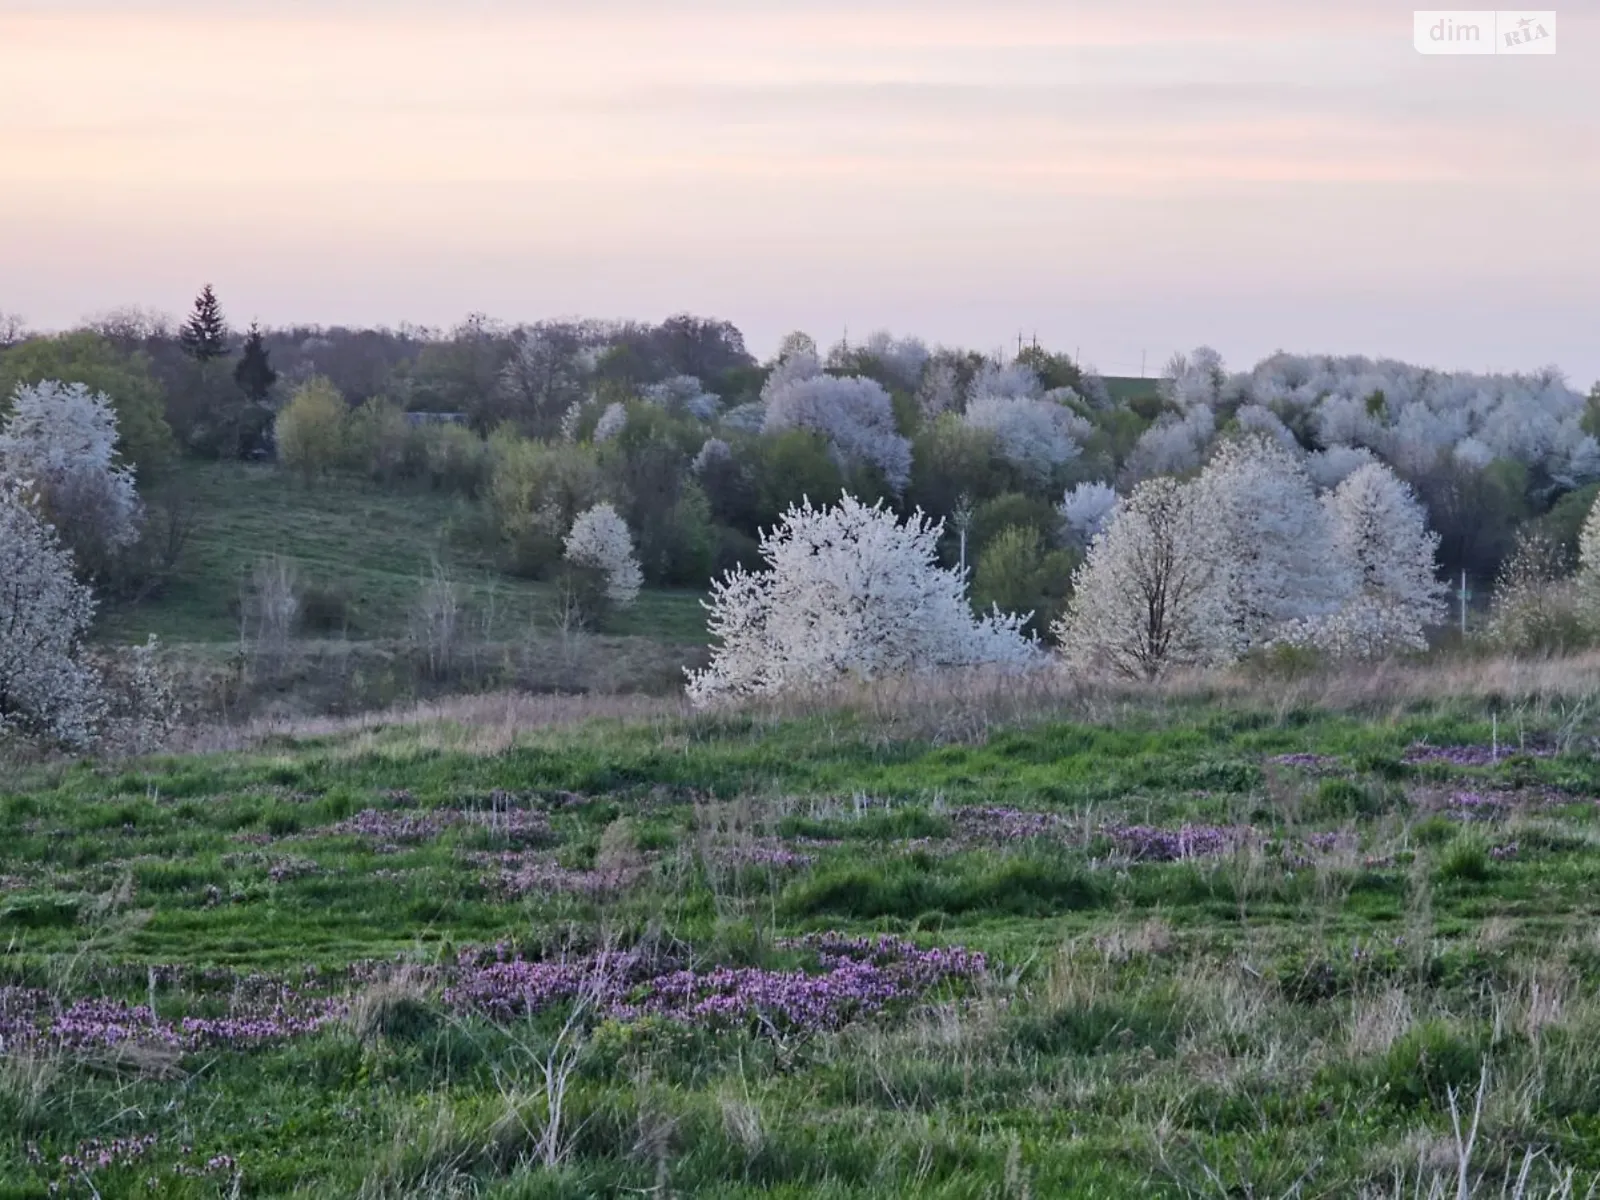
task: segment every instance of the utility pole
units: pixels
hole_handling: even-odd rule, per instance
[[[1146,377],[1146,358],[1147,352],[1143,350],[1141,352],[1141,365],[1140,378],[1142,379]]]
[[[1470,594],[1468,589],[1465,569],[1461,571],[1459,597],[1459,610],[1460,632],[1464,640],[1467,634],[1467,604]]]

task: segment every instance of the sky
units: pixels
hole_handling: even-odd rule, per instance
[[[988,351],[1036,338],[1113,374],[1155,373],[1174,350],[1212,344],[1239,370],[1274,351],[1382,355],[1449,369],[1530,370],[1555,363],[1585,390],[1600,371],[1600,2],[1559,9],[1555,56],[1420,56],[1412,45],[1412,10],[1381,0],[404,0],[0,0],[0,308],[49,329],[132,303],[179,314],[209,280],[234,322],[450,325],[479,310],[510,322],[571,315],[657,319],[682,310],[733,320],[759,356],[796,328],[826,343],[880,329]]]

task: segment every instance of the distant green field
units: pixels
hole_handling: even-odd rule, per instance
[[[551,627],[555,594],[550,585],[509,578],[497,572],[469,531],[475,513],[467,502],[423,491],[399,492],[355,479],[335,478],[310,486],[270,465],[192,464],[167,486],[189,489],[195,500],[196,524],[176,578],[161,597],[141,605],[108,611],[99,632],[107,640],[139,640],[151,632],[172,643],[225,642],[239,637],[238,609],[241,590],[255,565],[267,556],[281,555],[295,562],[302,587],[343,590],[349,598],[349,637],[360,640],[404,635],[418,592],[437,557],[467,589],[473,608],[493,615],[491,637],[512,640],[532,629]],[[615,615],[607,631],[683,644],[706,641],[704,614],[697,592],[646,590],[632,610]]]
[[[1159,380],[1154,378],[1132,377],[1104,377],[1113,402],[1122,403],[1135,398],[1154,395],[1158,392]]]

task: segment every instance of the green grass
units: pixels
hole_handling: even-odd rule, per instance
[[[0,1197],[90,1192],[58,1159],[90,1138],[158,1136],[139,1163],[91,1173],[99,1195],[229,1195],[298,1195],[585,1196],[642,1193],[721,1196],[1353,1196],[1439,1171],[1452,1101],[1490,1079],[1474,1169],[1498,1178],[1532,1147],[1587,1186],[1600,1164],[1600,943],[1595,932],[1600,762],[1578,752],[1475,769],[1404,766],[1408,744],[1487,741],[1489,715],[1451,703],[1376,722],[1332,713],[1223,710],[1173,702],[1105,726],[1058,722],[942,745],[843,711],[776,722],[737,716],[528,730],[489,753],[469,728],[401,725],[273,743],[233,755],[28,767],[0,780],[0,984],[46,988],[60,1003],[105,996],[154,1005],[164,1018],[223,1013],[263,977],[353,1001],[348,1020],[253,1050],[0,1053]],[[462,950],[501,943],[533,957],[597,943],[668,950],[683,966],[817,967],[782,940],[824,930],[899,936],[988,954],[987,982],[952,986],[810,1038],[750,1023],[713,1031],[663,1018],[582,1020],[564,1124],[571,1153],[558,1169],[539,1165],[540,1075],[567,1009],[494,1021],[446,998]],[[330,827],[368,808],[416,814],[512,804],[549,815],[539,846],[518,852],[494,830],[447,823],[436,835],[386,846]],[[1185,861],[1134,861],[1118,853],[1118,827],[1253,826],[1234,849]],[[551,885],[508,897],[490,855],[516,852],[574,873],[611,866],[619,883],[595,895]],[[1438,807],[1450,790],[1500,791],[1507,802],[1489,820],[1465,820]],[[1059,818],[1046,836],[999,837],[1002,805]],[[727,857],[763,846],[809,857],[777,867]],[[1334,758],[1315,771],[1273,766],[1271,756],[1308,750]],[[181,1173],[219,1154],[236,1162],[207,1176]]]
[[[404,636],[414,603],[435,558],[447,565],[465,587],[478,614],[493,611],[492,639],[514,641],[531,628],[551,628],[554,591],[549,585],[510,578],[497,572],[471,533],[476,517],[470,503],[424,490],[388,490],[359,479],[337,476],[309,486],[271,465],[189,463],[170,484],[193,495],[195,527],[175,579],[157,600],[107,612],[99,633],[107,640],[132,641],[154,632],[170,643],[237,641],[240,591],[258,561],[277,554],[295,562],[302,586],[345,591],[351,603],[348,636],[359,641]],[[647,589],[632,609],[614,615],[606,631],[669,642],[704,643],[707,635],[698,593]]]
[[[1119,404],[1129,400],[1158,394],[1160,378],[1120,377],[1105,377],[1107,388],[1113,401]]]

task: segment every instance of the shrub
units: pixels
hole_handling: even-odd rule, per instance
[[[736,571],[714,585],[708,625],[718,644],[706,671],[690,673],[688,691],[695,703],[812,688],[849,677],[874,678],[947,666],[993,664],[1024,668],[1038,661],[1037,646],[1022,635],[1018,619],[997,613],[983,620],[972,617],[960,576],[937,565],[936,551],[941,525],[916,514],[904,524],[881,506],[868,507],[848,495],[837,508],[792,508],[781,525],[764,537],[760,548],[768,570],[754,574]]]
[[[29,499],[14,485],[0,485],[0,578],[6,585],[0,588],[0,735],[11,734],[80,746],[91,742],[103,706],[98,677],[82,659],[82,641],[94,613],[94,602],[88,588],[74,579],[73,561],[53,529],[39,517]]]
[[[642,581],[631,536],[625,523],[610,504],[604,503],[587,510],[576,519],[564,542],[564,557],[572,565],[596,569],[604,574],[607,600],[614,605],[627,608],[636,600]]]
[[[52,524],[73,556],[76,568],[85,579],[102,579],[112,572],[126,550],[138,540],[143,515],[131,470],[122,464],[117,452],[118,419],[108,400],[82,386],[45,382],[16,389],[10,413],[0,430],[0,477],[27,483],[40,515]]]
[[[286,466],[300,473],[307,481],[323,475],[347,459],[345,434],[348,406],[332,382],[317,376],[302,385],[276,419],[275,434],[279,459]]]

